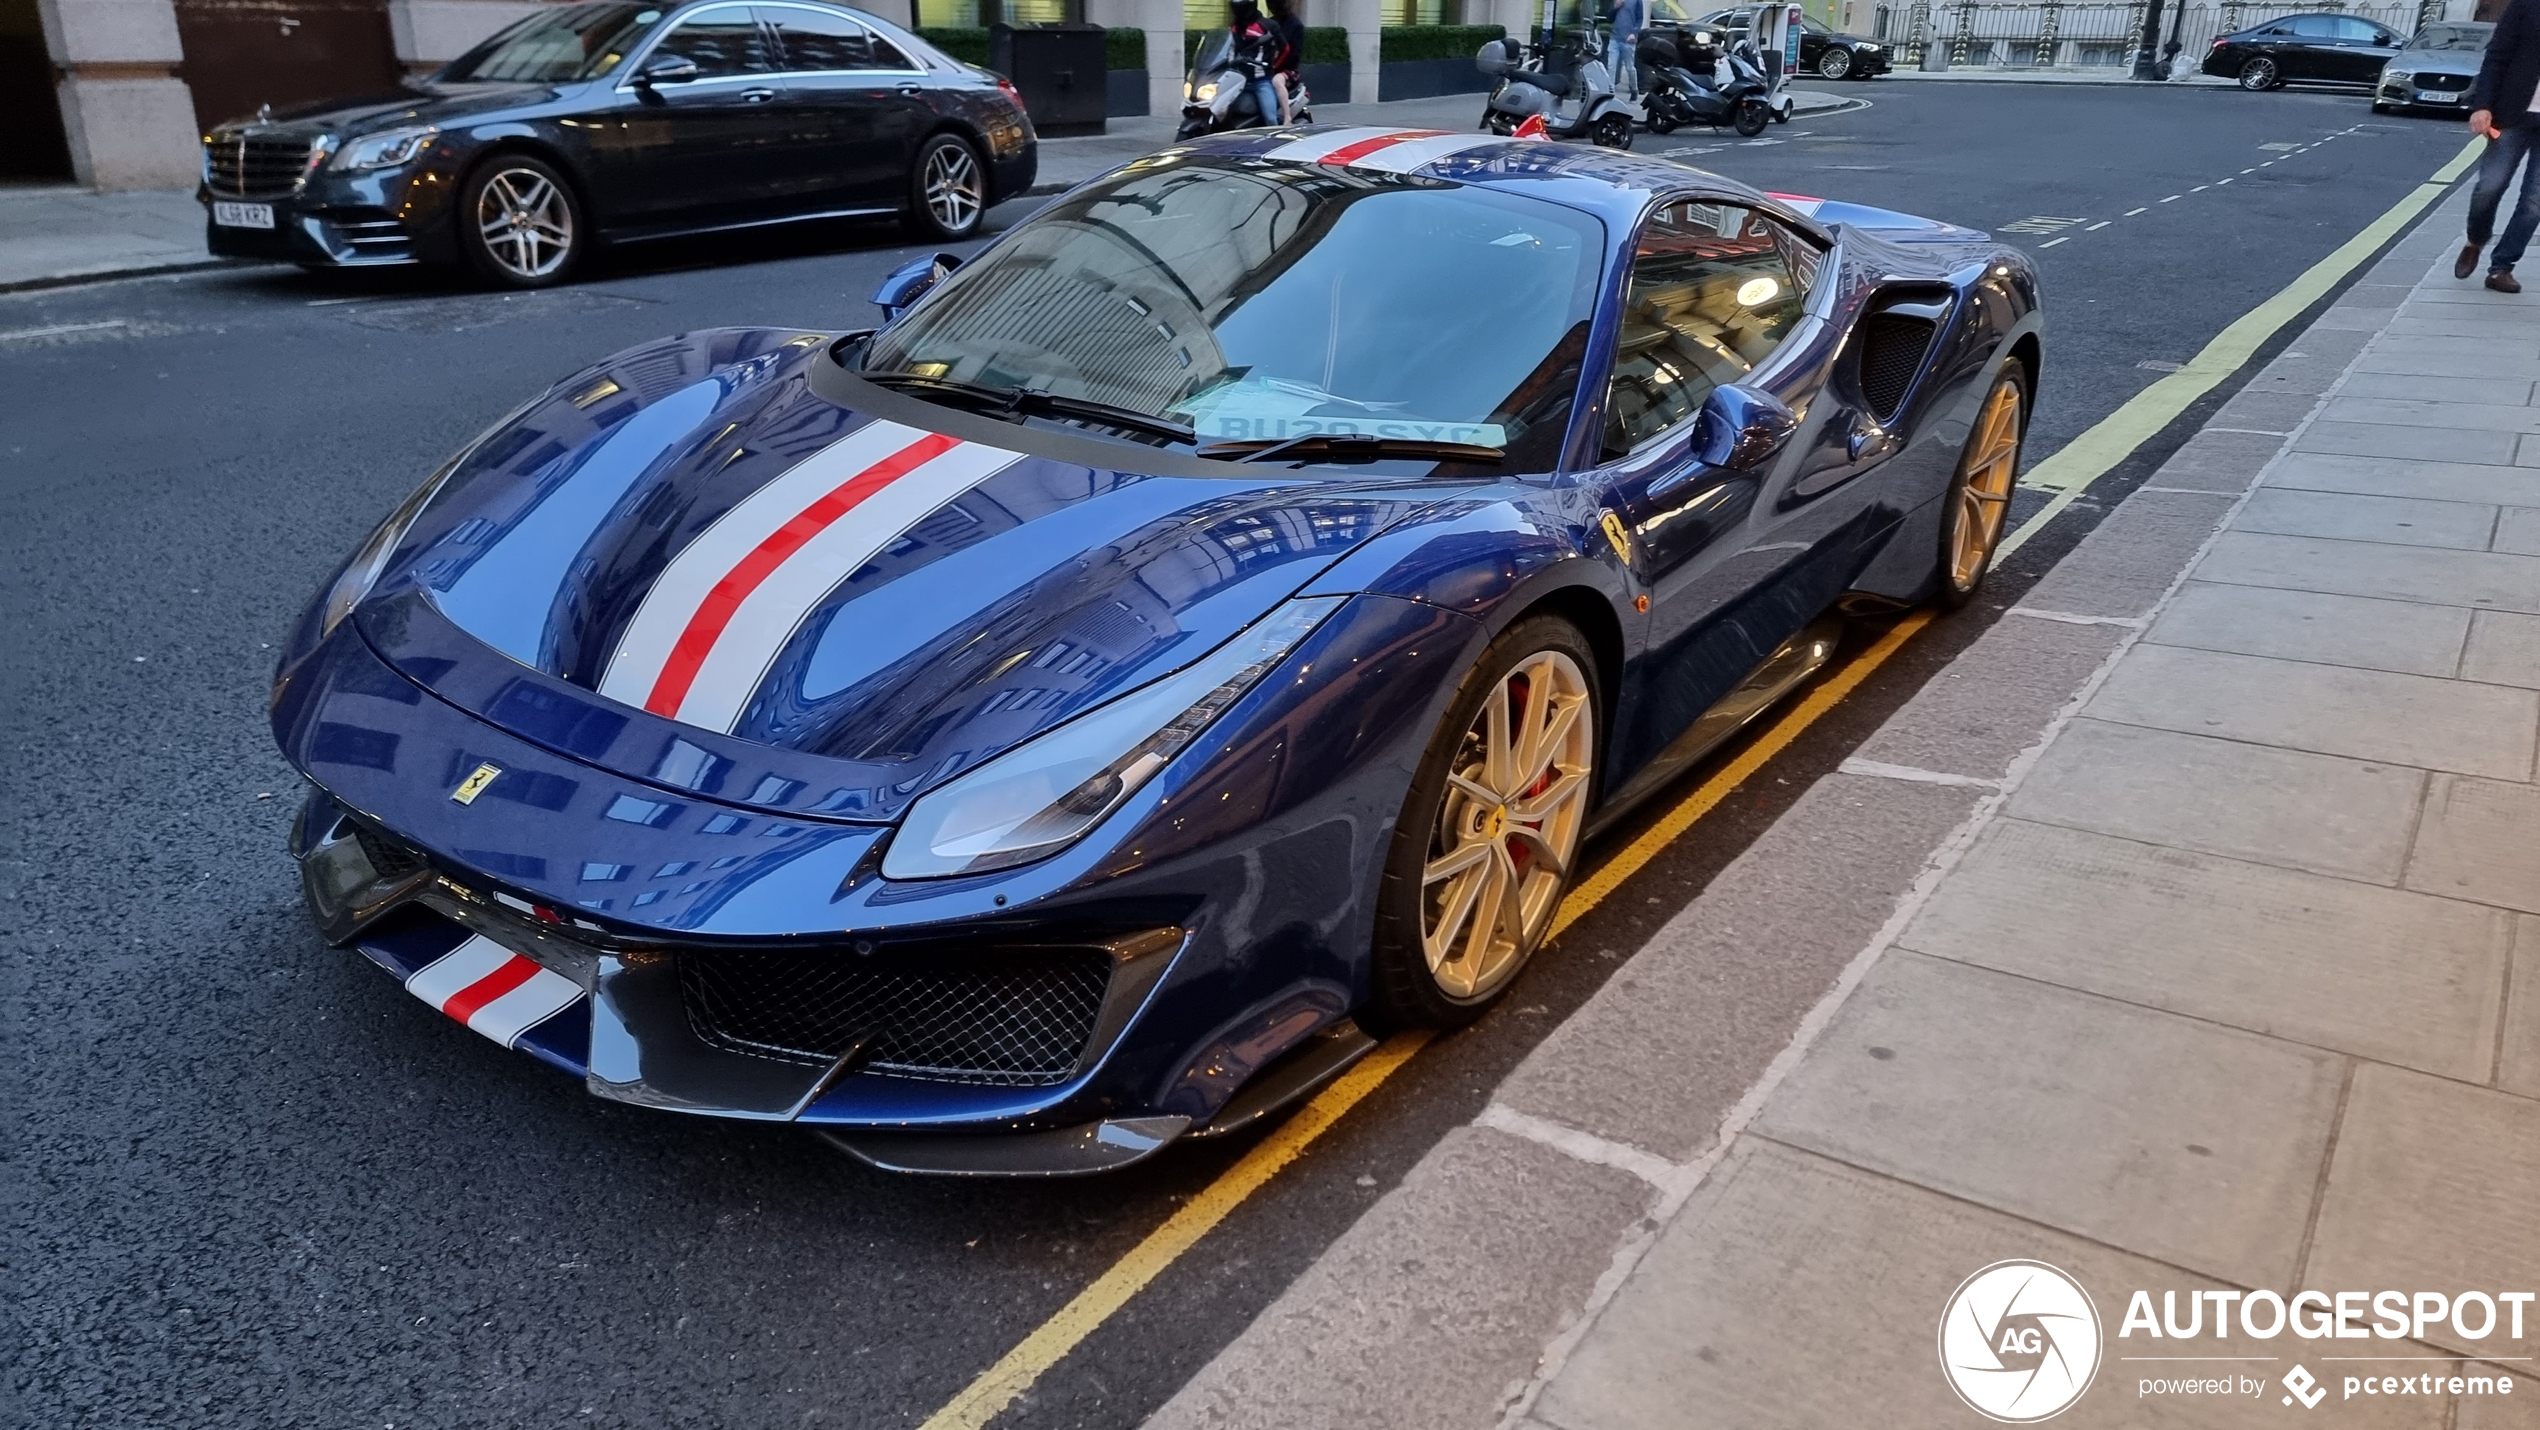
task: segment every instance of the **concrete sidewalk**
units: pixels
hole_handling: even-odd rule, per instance
[[[2132,1292],[2488,1292],[2540,1290],[2540,791],[2540,299],[2509,300],[2449,278],[2463,197],[2457,194],[2349,291],[2016,606],[1727,869],[1509,1077],[1474,1124],[1451,1134],[1150,1422],[1156,1427],[1384,1425],[1555,1430],[1981,1425],[1935,1359],[1935,1334],[1955,1288],[1991,1262],[2032,1257],[2069,1272],[2095,1298],[2103,1357],[2094,1383],[2058,1424],[2228,1427],[2300,1413],[2278,1380],[2305,1361],[2341,1423],[2465,1430],[2540,1426],[2539,1320],[2475,1340],[2437,1319],[2417,1341],[2117,1337]],[[2143,1397],[2145,1379],[2228,1370],[2260,1393]],[[2410,1376],[2405,1396],[2344,1398],[2345,1377]],[[2486,1364],[2350,1364],[2327,1357],[2491,1357]],[[2454,1394],[2451,1375],[2507,1380],[2509,1394]],[[2167,1355],[2249,1358],[2227,1368],[2120,1360]]]

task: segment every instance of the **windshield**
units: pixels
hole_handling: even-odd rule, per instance
[[[662,6],[631,3],[594,3],[563,6],[538,13],[495,35],[447,66],[438,77],[445,82],[566,83],[596,78],[611,72],[666,12]]]
[[[1232,35],[1230,30],[1222,27],[1209,33],[1199,42],[1194,56],[1193,71],[1203,76],[1232,64]]]
[[[1544,471],[1556,467],[1593,309],[1603,230],[1592,216],[1536,199],[1444,182],[1336,166],[1170,158],[1135,166],[1045,209],[939,287],[867,347],[864,370],[1046,391],[1187,422],[1204,442],[1277,440],[1328,432],[1507,448],[1507,471]]]
[[[2483,51],[2494,28],[2490,25],[2476,24],[2439,24],[2426,27],[2407,46],[2412,51]]]

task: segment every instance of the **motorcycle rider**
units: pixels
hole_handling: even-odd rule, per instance
[[[1265,21],[1255,0],[1233,0],[1230,26],[1234,40],[1233,57],[1246,66],[1251,77],[1246,86],[1262,125],[1268,126],[1284,122],[1285,110],[1272,74],[1284,41]]]
[[[1294,122],[1296,96],[1302,89],[1301,65],[1306,39],[1304,23],[1296,12],[1296,0],[1267,0],[1269,21],[1281,44],[1281,52],[1272,70],[1272,79],[1280,100],[1280,123],[1285,124]]]

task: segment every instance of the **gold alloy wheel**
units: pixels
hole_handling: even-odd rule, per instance
[[[1590,694],[1582,670],[1567,654],[1549,649],[1524,659],[1500,681],[1466,731],[1454,759],[1433,828],[1422,877],[1422,945],[1427,965],[1441,992],[1465,1002],[1487,995],[1512,976],[1552,920],[1583,831],[1595,750]]]
[[[1981,577],[2004,523],[2013,492],[2021,444],[2024,391],[2017,381],[1999,381],[1988,396],[1963,460],[1963,479],[1952,520],[1950,581],[1959,592],[1970,591]]]
[[[536,279],[550,276],[565,263],[573,244],[573,221],[570,205],[560,189],[546,176],[528,168],[511,168],[497,173],[481,188],[476,215],[485,249],[497,264],[518,279]]]

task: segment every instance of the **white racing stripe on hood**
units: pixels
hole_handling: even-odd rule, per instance
[[[808,615],[836,586],[914,524],[1020,456],[877,420],[797,464],[739,502],[673,556],[621,638],[600,686],[601,694],[695,725],[728,733],[738,722],[774,659]]]
[[[1397,173],[1406,173],[1465,150],[1510,142],[1500,136],[1485,134],[1471,135],[1444,135],[1407,140],[1387,146],[1365,156],[1348,162],[1351,167]]]

